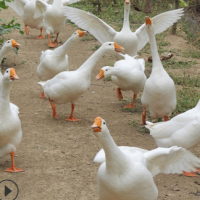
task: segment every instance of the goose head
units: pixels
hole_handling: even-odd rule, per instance
[[[14,39],[9,39],[11,40],[7,40],[4,44],[2,48],[10,49],[18,47],[20,47],[20,44],[15,41]]]
[[[76,38],[83,37],[86,33],[88,31],[84,31],[78,30],[74,32],[72,36]]]
[[[117,52],[124,52],[124,48],[114,42],[107,42],[103,44],[102,44],[101,48],[102,48],[108,51],[113,51],[113,50]]]
[[[127,12],[130,8],[130,0],[125,0],[124,3],[124,7],[126,11],[127,9]]]
[[[99,73],[96,77],[96,80],[99,80],[110,76],[113,75],[112,72],[112,67],[108,66],[106,66],[102,68]]]
[[[100,137],[102,136],[107,132],[108,128],[107,128],[105,120],[100,117],[96,117],[92,126],[91,127],[93,130],[94,134],[96,137]]]
[[[15,69],[13,68],[8,68],[4,73],[3,77],[4,75],[4,79],[5,79],[9,82],[13,82],[14,80],[18,80],[19,78],[16,73]]]
[[[154,32],[154,28],[152,19],[150,17],[146,16],[145,19],[146,30],[148,34],[151,30],[152,31]]]

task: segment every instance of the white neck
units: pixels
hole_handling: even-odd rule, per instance
[[[1,62],[5,56],[10,50],[10,48],[7,48],[3,46],[0,51],[0,65],[1,63]]]
[[[62,5],[61,0],[53,0],[53,2],[52,6],[61,6]]]
[[[124,5],[124,18],[122,31],[124,29],[130,29],[129,20],[130,5],[130,2],[128,6],[125,4]]]
[[[151,51],[153,61],[152,64],[153,68],[152,71],[155,70],[157,70],[157,68],[163,68],[162,64],[160,60],[160,57],[159,56],[156,42],[155,35],[153,27],[146,27],[147,29],[147,33],[149,37],[149,40]],[[152,24],[151,26],[153,26]]]
[[[85,74],[85,76],[89,77],[90,79],[92,71],[92,70],[99,59],[104,55],[107,50],[102,46],[90,56],[77,70],[78,71],[84,74]]]
[[[63,45],[55,49],[54,52],[59,54],[61,56],[65,56],[68,50],[73,47],[78,40],[78,38],[74,39],[76,38],[70,37]]]
[[[105,152],[106,160],[106,170],[110,170],[113,172],[115,171],[119,173],[119,172],[124,170],[124,166],[125,167],[127,163],[127,159],[126,157],[117,146],[114,141],[110,134],[109,130],[107,128],[106,130],[102,130],[104,131],[99,134],[102,134],[98,136],[98,139],[101,144],[102,145]]]
[[[7,81],[5,77],[3,77],[1,85],[0,98],[0,111],[1,115],[5,113],[5,114],[9,112],[7,111],[10,111],[10,92],[12,87],[13,81],[11,82]]]

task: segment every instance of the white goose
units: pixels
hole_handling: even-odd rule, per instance
[[[86,31],[84,31],[76,30],[71,36],[63,45],[53,50],[50,50],[42,51],[42,54],[40,58],[40,63],[36,70],[37,74],[41,81],[46,81],[52,78],[59,73],[63,71],[68,71],[69,69],[68,64],[69,66],[68,59],[68,55],[66,54],[78,40],[81,37],[85,35]],[[41,93],[43,94],[39,97],[44,97],[44,93]]]
[[[40,30],[40,35],[35,39],[43,39],[44,37],[42,36],[43,22],[43,17],[42,15],[36,18],[34,18],[35,13],[38,12],[37,9],[36,4],[36,0],[13,0],[15,1],[7,2],[6,0],[6,5],[12,8],[18,15],[23,17],[23,19],[25,27],[25,31],[28,36],[29,34],[28,26],[31,28],[35,28],[39,30]]]
[[[46,98],[48,98],[51,104],[53,112],[53,118],[57,118],[56,110],[55,107],[54,103],[59,104],[64,104],[70,102],[71,102],[72,106],[72,109],[70,117],[66,120],[71,121],[78,121],[79,119],[74,118],[73,115],[74,110],[75,106],[75,103],[82,94],[89,88],[92,70],[95,65],[97,62],[105,53],[110,52],[116,51],[117,52],[123,52],[124,49],[120,46],[113,42],[109,42],[105,43],[94,53],[75,71],[65,71],[58,74],[53,78],[45,82],[39,82],[42,86],[44,90],[44,94]]]
[[[152,65],[152,71],[150,76],[147,80],[145,84],[143,93],[141,99],[142,104],[144,108],[144,111],[142,116],[143,124],[144,126],[146,119],[145,121],[146,116],[145,109],[147,109],[150,113],[150,115],[152,119],[159,118],[164,118],[167,122],[168,118],[176,107],[176,91],[174,82],[170,77],[163,67],[157,49],[156,41],[155,37],[154,24],[150,17],[145,17],[146,21],[146,31],[149,37],[150,46],[153,60]]]
[[[60,32],[64,26],[65,25],[66,17],[63,12],[62,9],[64,7],[63,4],[64,3],[60,0],[53,0],[53,4],[49,4],[42,0],[36,0],[36,4],[38,9],[34,16],[34,18],[37,18],[43,15],[44,16],[43,25],[43,26],[47,33],[49,41],[48,45],[50,46],[48,47],[55,47],[58,43],[58,36]],[[57,34],[55,41],[52,43],[50,38],[50,34]],[[70,0],[72,1],[68,1],[67,0],[68,4],[77,2],[79,0]],[[63,2],[65,3],[67,2],[65,1]]]
[[[145,29],[145,23],[134,32],[131,31],[129,23],[130,0],[124,0],[124,19],[122,31],[118,32],[116,31],[102,20],[88,12],[75,8],[69,7],[67,6],[63,8],[64,12],[68,19],[69,19],[81,28],[89,32],[102,44],[106,42],[111,41],[115,42],[125,48],[125,53],[131,56],[135,56],[139,50],[143,48],[148,41],[148,36]],[[167,11],[169,12],[162,13],[152,18],[154,24],[155,30],[155,34],[160,33],[164,31],[179,19],[180,19],[183,14],[183,9],[176,9],[178,10]],[[119,55],[116,57],[121,58]]]
[[[100,199],[105,200],[157,200],[158,195],[158,191],[153,179],[153,175],[154,176],[160,173],[176,173],[181,174],[183,170],[189,172],[200,166],[200,159],[187,150],[181,147],[174,146],[170,148],[158,148],[150,151],[146,151],[142,149],[138,149],[130,147],[118,147],[111,136],[105,121],[101,117],[97,117],[91,127],[92,127],[94,134],[103,147],[104,151],[100,151],[94,159],[94,162],[102,163],[98,171],[98,188]]]
[[[9,39],[11,40],[7,40],[3,45],[0,51],[0,90],[1,88],[1,84],[3,76],[1,72],[1,63],[3,59],[9,51],[11,51],[13,48],[20,47],[20,44],[15,41],[14,39]]]
[[[11,88],[13,84],[13,81],[18,79],[19,78],[16,74],[15,69],[11,68],[6,70],[3,76],[2,82],[2,86],[0,94],[0,114],[1,112],[0,119],[0,157],[2,157],[10,153],[12,161],[12,166],[8,169],[4,171],[9,172],[20,172],[25,171],[17,168],[16,168],[14,160],[15,150],[16,152],[16,147],[20,144],[22,136],[21,124],[20,120],[18,116],[19,110],[17,106],[13,104],[10,103],[10,94]]]
[[[189,110],[183,113],[176,116],[170,120],[166,122],[152,123],[147,121],[147,125],[145,127],[149,129],[152,136],[159,147],[170,147],[175,145],[178,146],[188,149],[190,149],[196,146],[200,143],[200,136],[199,132],[200,124],[200,99],[195,108]],[[197,176],[193,173],[189,174],[185,174],[185,175],[192,176]]]
[[[134,101],[137,96],[137,93],[144,88],[144,85],[146,80],[146,76],[144,73],[145,67],[145,63],[144,59],[135,59],[135,58],[128,55],[120,55],[124,56],[124,60],[120,60],[116,62],[115,61],[114,67],[106,66],[102,68],[96,78],[98,80],[105,77],[105,78],[111,76],[112,81],[118,86],[117,91],[117,97],[119,100],[124,99],[122,95],[121,90],[132,90],[134,92],[132,103],[124,107],[134,108]]]

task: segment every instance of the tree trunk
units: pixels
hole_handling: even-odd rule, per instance
[[[174,34],[175,36],[177,28],[177,23],[175,23],[172,27],[172,34]],[[175,0],[175,9],[178,9],[179,5],[179,0]]]

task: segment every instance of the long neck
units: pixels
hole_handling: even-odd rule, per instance
[[[104,55],[106,51],[103,47],[102,45],[101,47],[90,56],[77,70],[78,71],[79,71],[83,72],[86,76],[90,76],[91,77],[92,70],[99,59]]]
[[[153,69],[154,67],[153,71],[154,70],[157,68],[163,68],[162,64],[160,60],[160,58],[158,52],[156,41],[155,34],[153,28],[154,27],[149,27],[149,30],[147,27],[147,33],[149,37],[149,40],[151,51],[153,62]]]
[[[10,109],[10,93],[12,85],[13,84],[9,82],[4,80],[4,78],[3,78],[1,87],[0,96],[0,108],[1,114],[5,113],[9,113],[8,112]]]
[[[104,151],[105,151],[106,161],[106,168],[107,170],[111,170],[112,172],[117,171],[118,173],[122,170],[123,171],[125,166],[126,166],[127,161],[126,157],[117,146],[114,141],[110,134],[108,128],[106,131],[105,129],[104,136],[98,138],[103,147]]]
[[[63,44],[63,45],[54,50],[54,52],[55,52],[62,56],[62,55],[65,56],[68,50],[73,46],[74,46],[77,40],[71,37]]]
[[[122,31],[124,29],[130,29],[129,20],[130,5],[127,6],[125,3],[124,8],[124,18]]]
[[[7,53],[7,52],[11,50],[9,48],[5,48],[4,45],[0,51],[0,65],[1,63],[1,62]]]

